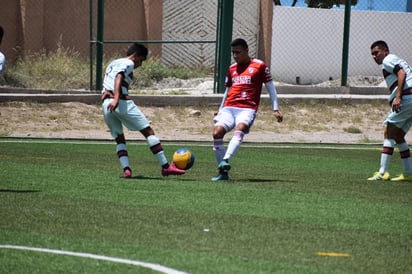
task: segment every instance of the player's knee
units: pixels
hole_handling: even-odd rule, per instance
[[[216,128],[215,126],[212,133],[213,139],[222,139],[226,133],[225,129],[224,128],[220,126],[216,126]]]
[[[155,135],[154,131],[150,126],[148,127],[147,127],[143,129],[140,131],[146,139],[148,136]]]
[[[120,134],[120,136],[119,134],[115,140],[117,144],[125,144],[126,142],[124,134]]]

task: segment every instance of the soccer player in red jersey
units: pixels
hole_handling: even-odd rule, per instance
[[[276,91],[269,68],[264,62],[258,59],[250,57],[247,42],[243,39],[239,38],[231,41],[231,50],[235,63],[230,66],[227,74],[225,83],[226,89],[218,112],[214,117],[213,140],[213,149],[218,166],[219,174],[211,179],[214,181],[229,180],[228,172],[231,168],[229,161],[234,155],[240,147],[244,137],[248,133],[254,121],[260,102],[262,85],[265,84],[273,107],[274,115],[278,122],[283,122],[283,116],[279,109]],[[226,133],[233,129],[235,130],[226,150],[223,139]]]

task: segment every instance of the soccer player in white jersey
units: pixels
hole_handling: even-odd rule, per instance
[[[218,166],[219,174],[211,179],[214,181],[229,180],[228,172],[231,168],[229,161],[235,154],[240,147],[243,141],[244,135],[248,134],[256,116],[260,101],[262,85],[265,84],[271,100],[274,115],[278,122],[282,122],[283,116],[279,109],[276,90],[272,80],[270,71],[266,64],[261,60],[249,57],[248,45],[244,39],[239,38],[231,41],[231,50],[235,63],[230,66],[225,80],[226,89],[218,112],[214,119],[213,138],[213,149]],[[233,129],[235,129],[234,134],[229,143],[226,150],[223,139],[226,133]]]
[[[0,54],[0,75],[2,74],[5,68],[5,57],[3,53],[1,51]],[[4,32],[4,31],[2,27],[0,25],[0,46],[3,38]]]
[[[124,137],[123,125],[132,131],[140,131],[146,139],[148,145],[151,151],[158,160],[161,166],[161,173],[163,176],[184,174],[186,171],[178,169],[173,163],[168,163],[160,141],[156,136],[147,119],[128,94],[128,88],[132,80],[134,69],[141,66],[142,62],[146,60],[148,53],[147,49],[143,44],[135,43],[128,48],[127,57],[114,60],[110,63],[106,69],[103,83],[102,98],[102,108],[105,121],[110,130],[112,136],[117,143],[116,150],[120,163],[123,169],[123,178],[132,178],[132,170],[130,166],[125,136]]]
[[[372,177],[368,178],[369,181],[412,181],[412,166],[409,146],[405,140],[405,136],[412,124],[412,68],[406,61],[393,54],[390,54],[388,46],[385,41],[376,41],[371,46],[371,54],[376,63],[382,67],[383,75],[390,92],[388,100],[391,107],[391,110],[384,122],[384,135],[383,148],[381,153],[380,168]],[[388,171],[394,150],[395,142],[399,150],[404,172],[397,177],[391,178]]]

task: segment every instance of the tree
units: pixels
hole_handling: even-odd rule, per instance
[[[334,7],[335,6],[340,7],[340,5],[345,5],[346,1],[347,0],[304,0],[305,4],[307,4],[307,7],[312,8],[317,8],[330,9]],[[277,5],[281,6],[281,0],[273,0],[274,4]],[[353,6],[357,4],[357,0],[350,0],[352,6]],[[292,6],[293,8],[296,4],[298,0],[293,0]]]

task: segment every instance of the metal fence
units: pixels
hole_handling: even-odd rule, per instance
[[[224,0],[104,0],[101,36],[99,40],[98,18],[98,0],[81,1],[69,0],[56,1],[52,0],[1,0],[0,22],[6,33],[1,48],[11,65],[18,57],[41,51],[54,51],[59,46],[76,50],[83,58],[90,58],[92,72],[90,79],[91,87],[96,81],[97,75],[103,76],[101,72],[96,73],[95,66],[98,55],[98,47],[101,46],[103,61],[123,55],[130,41],[139,41],[147,44],[152,58],[159,58],[166,67],[208,68],[216,74],[217,53],[230,56],[230,48],[225,48],[218,52],[217,46],[220,37],[243,37],[248,41],[251,55],[264,59],[270,67],[275,80],[293,84],[314,84],[332,79],[341,79],[344,60],[344,45],[345,7],[330,9],[314,9],[306,8],[303,0],[298,0],[296,7],[287,7],[293,0],[280,0],[283,6],[274,6],[272,0],[234,0],[232,35],[226,33],[216,34],[220,26],[218,7]],[[370,45],[373,41],[382,39],[387,41],[392,52],[412,63],[412,53],[410,49],[412,17],[412,0],[358,0],[357,5],[351,7],[347,53],[347,76],[380,76],[381,72],[370,56]]]
[[[412,40],[412,32],[410,27],[412,23],[412,13],[399,11],[393,12],[384,11],[386,4],[387,10],[393,9],[397,4],[398,10],[407,10],[407,1],[396,0],[392,1],[381,1],[375,0],[375,4],[379,4],[379,11],[373,10],[374,6],[368,6],[372,9],[361,10],[356,6],[351,8],[350,16],[345,18],[344,6],[339,9],[317,9],[281,7],[277,6],[274,9],[272,29],[273,33],[271,70],[276,80],[293,84],[315,84],[330,80],[341,79],[345,60],[347,64],[348,85],[352,85],[351,78],[364,78],[366,86],[372,76],[381,76],[381,71],[371,57],[370,46],[376,40],[386,40],[392,52],[412,62],[412,52],[409,47]],[[344,25],[349,26],[348,39],[348,45],[344,43]],[[358,6],[366,5],[367,0],[358,0]],[[346,48],[347,56],[343,55]]]
[[[103,53],[102,46],[106,48],[104,52],[116,52],[121,45],[135,41],[147,44],[152,57],[160,59],[165,66],[175,67],[198,68],[214,71],[216,82],[220,74],[216,71],[220,69],[217,65],[220,61],[218,54],[225,54],[218,51],[220,38],[219,27],[226,18],[222,17],[221,10],[232,1],[232,13],[239,15],[233,18],[233,35],[244,37],[250,41],[251,54],[256,54],[259,29],[259,1],[238,0],[234,1],[214,0],[204,1],[190,0],[183,1],[169,0],[151,2],[138,6],[135,2],[123,1],[121,6],[115,1],[90,0],[91,18],[97,18],[96,24],[91,20],[90,27],[91,41],[90,58],[93,62],[95,50],[97,52],[96,61],[96,87],[100,88],[101,78],[101,57]],[[103,31],[108,25],[113,24],[120,26],[126,24],[118,18],[112,20],[105,17],[113,18],[113,14],[107,15],[115,9],[128,14],[133,7],[144,11],[145,20],[140,20],[139,26],[143,32],[126,34],[127,39],[122,40],[122,34],[114,32],[102,35]],[[223,35],[232,37],[231,33],[220,33]],[[140,39],[130,39],[140,35]],[[224,53],[229,56],[229,49]],[[231,62],[229,57],[226,66]],[[247,11],[242,7],[248,6]],[[104,24],[99,24],[100,19]],[[100,6],[104,1],[104,6]],[[244,18],[239,20],[236,18]]]

